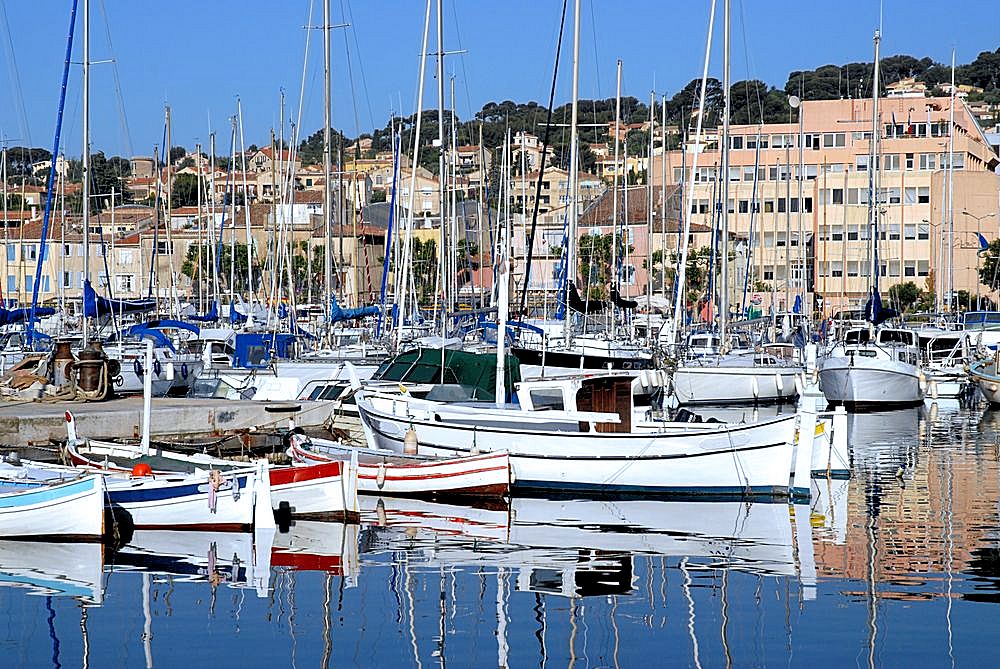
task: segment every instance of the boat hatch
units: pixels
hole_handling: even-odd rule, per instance
[[[576,400],[577,410],[584,412],[617,413],[619,417],[619,423],[595,423],[596,432],[615,433],[631,433],[632,397],[632,379],[628,377],[600,377],[591,379],[585,379],[577,393]],[[587,424],[582,422],[580,426],[581,430],[587,430]]]

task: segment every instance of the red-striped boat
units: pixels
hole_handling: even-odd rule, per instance
[[[455,458],[432,458],[406,455],[345,446],[336,442],[295,434],[290,437],[289,452],[296,461],[311,464],[339,461],[354,454],[358,459],[358,488],[361,493],[406,497],[474,497],[501,498],[509,495],[512,476],[508,453],[491,453]]]

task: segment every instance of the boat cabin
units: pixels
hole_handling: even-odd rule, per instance
[[[663,388],[665,380],[660,372],[646,370],[638,374],[607,373],[596,375],[551,378],[517,383],[517,399],[523,411],[551,411],[602,414],[611,420],[600,421],[601,415],[581,416],[579,430],[609,433],[630,433],[633,428],[633,418],[637,409],[642,412],[651,408],[656,391]]]
[[[697,357],[718,354],[722,343],[721,339],[717,334],[709,332],[697,332],[688,336],[687,341],[687,348],[689,355]]]
[[[888,359],[894,360],[908,364],[917,365],[919,352],[918,337],[916,333],[910,330],[895,328],[874,329],[870,328],[857,328],[846,331],[844,337],[844,355]]]

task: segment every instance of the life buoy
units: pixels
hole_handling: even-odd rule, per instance
[[[133,362],[133,370],[137,377],[142,378],[144,372],[141,361],[137,357]]]
[[[188,378],[189,372],[188,367],[186,363],[182,363],[181,370],[182,379],[186,380]]]
[[[153,372],[157,377],[161,376],[162,368],[161,364],[159,359],[154,359],[153,366]]]

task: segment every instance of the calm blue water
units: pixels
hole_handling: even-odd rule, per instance
[[[944,407],[850,417],[854,479],[818,483],[811,505],[630,501],[621,502],[514,500],[509,509],[477,509],[402,500],[368,500],[362,527],[305,522],[269,538],[186,533],[141,533],[122,551],[102,555],[98,547],[0,543],[0,661],[3,667],[338,667],[521,667],[696,666],[706,667],[983,666],[995,659],[1000,630],[1000,445],[1000,413]]]

